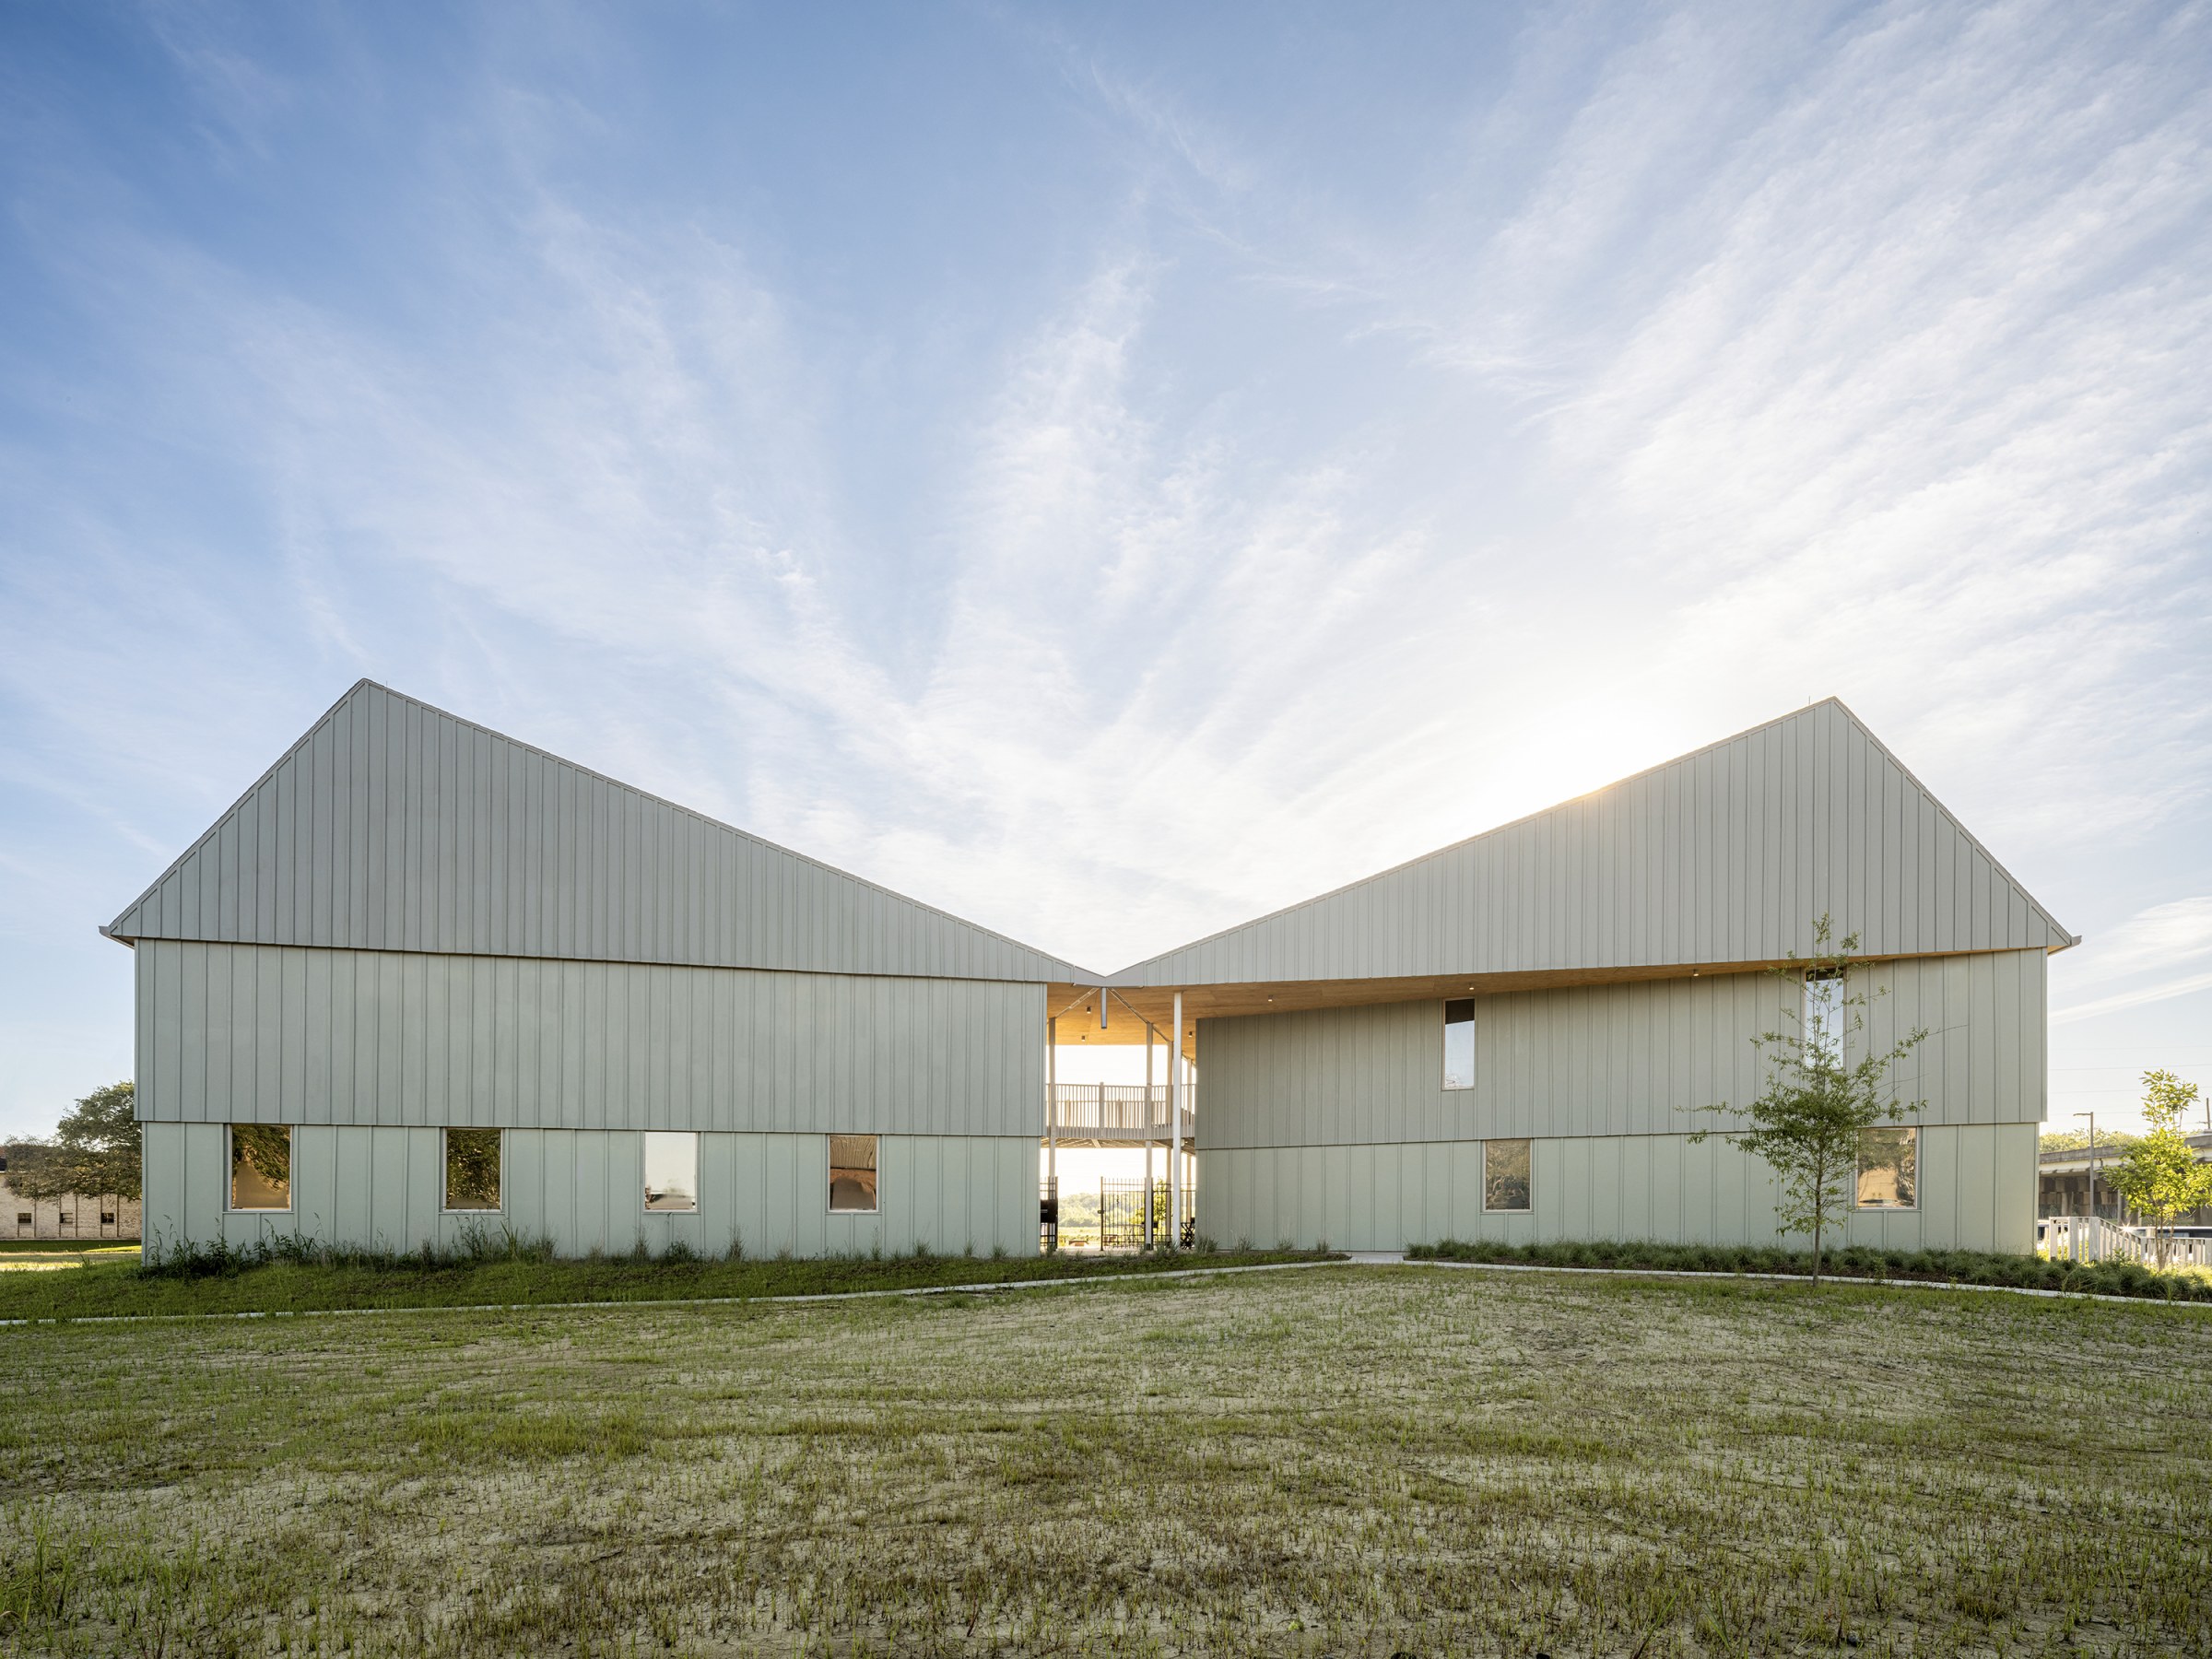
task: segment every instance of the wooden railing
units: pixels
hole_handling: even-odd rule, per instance
[[[1155,1084],[1148,1092],[1142,1085],[1061,1084],[1048,1094],[1049,1119],[1062,1139],[1073,1141],[1103,1140],[1137,1144],[1148,1138],[1165,1147],[1171,1132],[1167,1086]],[[1183,1089],[1181,1113],[1182,1137],[1187,1147],[1194,1135],[1194,1091]]]
[[[2076,1216],[2045,1218],[2038,1222],[2038,1251],[2049,1259],[2082,1262],[2125,1260],[2154,1265],[2158,1259],[2158,1242],[2151,1229],[2122,1227],[2099,1218]],[[2171,1236],[2166,1241],[2166,1266],[2212,1266],[2212,1239]]]

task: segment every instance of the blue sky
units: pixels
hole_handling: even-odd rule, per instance
[[[1103,970],[1326,888],[1832,693],[1841,695],[2087,944],[2053,962],[2053,1112],[2123,1112],[2148,1065],[2212,1082],[2212,23],[2203,5],[1654,6],[54,6],[0,7],[0,1133],[45,1130],[72,1097],[129,1070],[128,955],[94,934],[357,677],[378,679]]]

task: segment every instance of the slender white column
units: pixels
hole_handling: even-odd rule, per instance
[[[1143,1249],[1149,1251],[1155,1244],[1154,1218],[1151,1206],[1153,1198],[1153,1120],[1151,1116],[1151,1089],[1154,1084],[1153,1053],[1155,1034],[1152,1027],[1147,1021],[1145,1034],[1146,1059],[1144,1104],[1142,1114],[1144,1128],[1144,1175],[1141,1241]]]
[[[1057,1091],[1056,1087],[1056,1017],[1048,1020],[1047,1176],[1051,1193],[1056,1201]],[[1056,1243],[1058,1228],[1055,1224],[1054,1238]]]
[[[1180,1248],[1182,1236],[1180,1165],[1182,1160],[1181,1108],[1182,1023],[1182,995],[1179,989],[1173,995],[1173,1019],[1170,1036],[1169,1069],[1170,1154],[1168,1164],[1170,1191],[1170,1248]]]

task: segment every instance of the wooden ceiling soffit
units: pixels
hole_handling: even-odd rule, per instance
[[[1478,974],[1197,985],[1183,987],[1184,1044],[1188,1053],[1198,1020],[1584,986],[1752,973],[1789,967],[1787,960],[1769,960],[1530,971]],[[1099,1014],[1100,987],[1061,982],[1048,986],[1047,1011],[1059,1018],[1058,1036],[1062,1045],[1141,1045],[1148,1020],[1161,1041],[1172,1018],[1173,988],[1119,986],[1107,988],[1107,1022],[1101,1030]],[[1901,959],[1868,957],[1868,961]]]

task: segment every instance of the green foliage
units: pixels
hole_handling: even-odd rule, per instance
[[[2089,1135],[2088,1130],[2062,1130],[2044,1133],[2039,1135],[2038,1147],[2041,1153],[2084,1150],[2089,1147]],[[2134,1145],[2140,1137],[2126,1132],[2105,1130],[2097,1133],[2095,1145],[2100,1154],[2121,1151]]]
[[[136,1198],[141,1194],[140,1130],[135,1116],[135,1085],[126,1079],[94,1091],[80,1100],[61,1120],[54,1141],[21,1141],[7,1147],[8,1184],[23,1198],[37,1200],[70,1196]]]
[[[2130,1147],[2124,1159],[2105,1171],[2106,1179],[2128,1206],[2161,1230],[2170,1228],[2180,1216],[2212,1204],[2212,1162],[2200,1161],[2185,1137],[2181,1124],[2198,1097],[2198,1088],[2162,1069],[2144,1075],[2146,1093],[2142,1110],[2151,1131]],[[2160,1230],[2153,1239],[2159,1266],[2164,1268],[2170,1252],[2171,1235]]]
[[[445,1205],[450,1209],[497,1209],[500,1202],[500,1159],[501,1131],[496,1128],[455,1128],[445,1131],[446,1183]]]
[[[1771,973],[1791,988],[1827,986],[1828,1018],[1815,1026],[1795,997],[1784,1008],[1793,1030],[1766,1031],[1752,1039],[1767,1074],[1761,1094],[1739,1110],[1749,1128],[1700,1132],[1688,1138],[1700,1143],[1712,1133],[1763,1159],[1774,1171],[1781,1188],[1778,1232],[1810,1235],[1812,1282],[1819,1282],[1825,1233],[1853,1208],[1859,1151],[1865,1131],[1925,1109],[1925,1100],[1900,1101],[1894,1080],[1895,1065],[1928,1036],[1925,1029],[1914,1029],[1888,1049],[1850,1057],[1865,1030],[1865,1011],[1873,1000],[1853,977],[1862,972],[1856,933],[1834,941],[1830,916],[1823,915],[1815,924],[1815,952]],[[1739,1111],[1724,1102],[1699,1109],[1717,1114]]]
[[[1820,1267],[1827,1277],[1874,1280],[1977,1285],[2186,1301],[2212,1301],[2212,1276],[2199,1271],[2161,1273],[2131,1262],[2074,1263],[2027,1255],[1959,1250],[1904,1252],[1853,1246],[1828,1253]],[[1446,1240],[1407,1248],[1408,1258],[1569,1268],[1607,1268],[1687,1273],[1812,1276],[1811,1252],[1780,1247],[1603,1241],[1516,1244]]]

